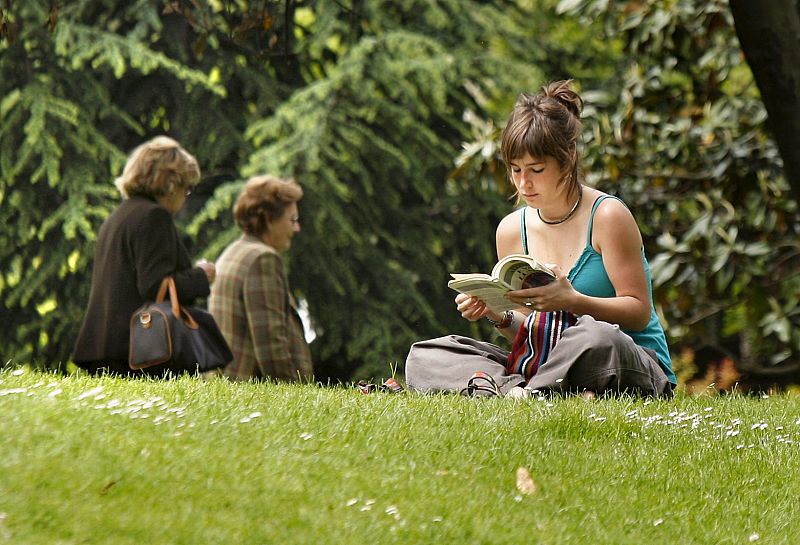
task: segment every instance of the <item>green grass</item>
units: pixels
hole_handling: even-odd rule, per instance
[[[793,397],[679,397],[671,401],[612,399],[589,402],[576,398],[546,400],[472,399],[449,396],[361,394],[355,389],[273,384],[240,384],[184,378],[160,382],[56,375],[8,370],[0,372],[0,544],[316,544],[568,544],[795,544],[800,542],[800,404]],[[537,488],[529,495],[516,488],[517,468],[527,468]]]

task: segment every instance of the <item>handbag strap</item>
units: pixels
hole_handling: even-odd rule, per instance
[[[156,296],[155,303],[162,303],[165,299],[170,281],[171,279],[174,284],[174,280],[171,276],[167,276],[163,278]]]
[[[187,326],[193,329],[197,329],[200,327],[188,311],[181,307],[177,292],[176,285],[173,276],[166,276],[162,281],[156,299],[156,303],[160,303],[164,301],[167,293],[169,294],[173,316],[177,319],[183,320]]]

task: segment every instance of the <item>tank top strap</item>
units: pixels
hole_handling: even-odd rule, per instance
[[[597,197],[592,206],[589,224],[588,223],[587,243],[587,247],[590,247],[592,244],[592,240],[593,222],[595,215],[597,209],[602,201],[608,198],[614,198],[620,200],[619,198],[611,195],[604,194]]]
[[[528,208],[526,205],[522,210],[520,217],[521,217],[521,236],[523,251],[524,254],[528,254],[528,247],[526,225],[526,212]]]

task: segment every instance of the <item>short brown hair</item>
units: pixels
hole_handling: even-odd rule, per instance
[[[537,95],[522,93],[519,97],[502,134],[501,151],[503,160],[508,167],[512,161],[520,158],[526,154],[538,158],[549,156],[556,160],[563,173],[560,183],[567,183],[571,192],[579,192],[579,162],[578,143],[583,130],[580,118],[583,107],[583,99],[572,89],[572,79],[550,83],[541,87]]]
[[[115,180],[115,184],[125,199],[135,195],[153,198],[164,196],[178,189],[194,187],[200,181],[200,170],[196,159],[175,140],[166,136],[158,136],[138,146],[130,155],[121,176]]]
[[[289,204],[299,201],[303,195],[303,191],[300,185],[290,178],[284,179],[269,175],[259,175],[251,178],[247,181],[234,206],[233,211],[234,219],[241,230],[248,234],[259,237],[268,231],[268,221],[272,221],[282,216]]]

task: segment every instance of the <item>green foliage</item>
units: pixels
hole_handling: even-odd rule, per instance
[[[605,23],[606,36],[622,37],[626,61],[620,64],[619,87],[605,86],[594,95],[586,144],[591,163],[588,171],[594,185],[623,196],[639,218],[650,250],[656,296],[673,344],[697,348],[710,347],[733,358],[742,370],[782,376],[800,370],[800,290],[800,211],[782,174],[780,158],[766,128],[766,113],[749,70],[742,60],[727,3],[719,0],[698,5],[682,2],[656,2],[609,4],[603,1],[561,2],[562,10]]]
[[[0,75],[4,98],[0,106],[0,147],[4,150],[0,164],[0,221],[5,226],[0,235],[0,293],[3,299],[2,318],[13,326],[5,328],[4,343],[18,357],[30,357],[46,346],[48,359],[57,362],[65,359],[71,348],[69,344],[70,322],[81,318],[79,303],[74,295],[88,293],[84,281],[75,274],[90,263],[96,221],[107,215],[112,193],[97,180],[107,179],[109,168],[118,167],[122,158],[120,152],[94,127],[99,111],[92,106],[102,101],[102,91],[96,86],[84,84],[77,73],[41,70],[43,53],[27,48],[24,43],[44,41],[44,29],[25,27],[17,43],[5,48],[0,58]],[[28,60],[29,72],[19,70],[20,62],[16,55]]]
[[[338,3],[270,1],[254,6],[217,2],[169,3],[141,0],[126,6],[82,0],[63,5],[40,1],[5,3],[0,31],[0,73],[2,141],[2,219],[14,228],[3,232],[1,293],[4,313],[14,325],[0,335],[13,358],[57,366],[67,360],[87,299],[95,233],[118,199],[111,183],[122,167],[127,151],[154,134],[167,133],[177,138],[200,159],[204,180],[178,219],[187,229],[191,253],[213,259],[236,235],[229,209],[244,178],[258,172],[296,176],[306,187],[303,232],[292,255],[292,284],[307,298],[321,335],[313,348],[323,376],[378,375],[403,358],[412,340],[445,332],[475,330],[455,313],[445,281],[450,270],[483,269],[494,260],[490,243],[496,222],[506,210],[503,193],[446,181],[461,142],[470,135],[464,112],[486,113],[539,75],[521,56],[533,43],[526,39],[528,10],[511,3],[440,1]]]
[[[397,352],[398,345],[408,347],[418,334],[412,324],[437,324],[437,303],[442,303],[443,281],[448,273],[441,262],[441,238],[435,234],[449,222],[444,214],[435,211],[440,182],[455,151],[453,138],[448,142],[439,135],[446,130],[458,135],[461,104],[448,104],[447,90],[461,78],[453,57],[436,42],[398,30],[374,39],[363,39],[341,62],[333,75],[293,95],[269,120],[251,125],[248,135],[260,151],[253,155],[243,173],[284,172],[295,176],[308,187],[302,207],[311,234],[300,240],[292,266],[304,269],[297,282],[310,300],[311,309],[329,337],[343,339],[338,343],[327,343],[323,359],[338,352],[347,362]],[[341,320],[342,306],[331,302],[348,301],[347,320]],[[386,359],[372,369],[385,371]],[[400,60],[416,55],[416,61]]]
[[[518,93],[552,79],[577,77],[588,100],[586,145],[591,183],[624,197],[635,211],[650,250],[658,302],[676,348],[709,344],[737,354],[736,362],[787,371],[798,359],[798,211],[781,176],[778,155],[764,128],[766,114],[738,48],[726,8],[720,0],[696,6],[684,2],[612,4],[587,0],[373,0],[341,2],[271,0],[259,3],[78,0],[66,3],[6,1],[0,11],[0,219],[7,226],[0,235],[0,313],[10,325],[0,336],[11,358],[56,367],[67,361],[87,297],[96,230],[119,199],[110,181],[119,173],[129,150],[156,133],[174,136],[199,158],[204,179],[178,218],[193,256],[214,259],[237,234],[229,210],[245,178],[258,172],[297,177],[307,192],[301,204],[303,231],[290,254],[291,284],[306,298],[320,334],[313,347],[320,377],[344,379],[387,375],[390,365],[403,361],[412,341],[451,332],[491,338],[490,326],[464,322],[456,312],[446,282],[450,271],[487,270],[495,260],[493,244],[496,222],[513,207],[504,168],[496,160],[496,134]]]
[[[515,7],[507,15],[492,6],[459,2],[367,2],[351,10],[330,3],[311,3],[296,11],[297,34],[305,47],[297,48],[305,81],[270,115],[252,121],[244,134],[254,151],[241,169],[243,177],[265,172],[294,176],[307,190],[300,207],[304,230],[291,251],[291,280],[300,295],[306,298],[321,336],[313,346],[321,375],[336,378],[387,375],[390,364],[403,360],[412,341],[453,331],[471,331],[454,310],[446,279],[450,270],[484,269],[495,260],[491,244],[496,223],[507,210],[504,194],[495,187],[458,186],[446,181],[461,142],[470,136],[464,112],[489,109],[497,97],[507,98],[516,83],[508,72],[528,67],[507,53],[518,44],[521,28],[514,21]],[[208,240],[207,254],[214,256],[237,234],[225,216],[242,181],[233,181],[219,189],[189,225],[190,233],[219,232]]]
[[[525,543],[559,544],[796,543],[800,528],[795,479],[800,476],[799,429],[800,405],[790,396],[748,398],[737,395],[659,401],[624,398],[585,403],[581,398],[555,398],[549,401],[382,394],[364,395],[354,388],[205,381],[191,377],[161,381],[112,379],[25,372],[19,376],[0,371],[0,441],[4,446],[0,466],[0,539],[22,545],[47,543],[122,544],[228,543],[363,544],[366,537],[376,544]],[[526,468],[533,485],[518,485],[518,468]]]
[[[161,68],[190,85],[204,85],[219,93],[219,87],[209,84],[205,75],[177,64],[134,38],[84,26],[77,22],[89,2],[75,3],[62,9],[42,2],[27,2],[2,13],[8,31],[0,36],[0,88],[4,97],[0,106],[0,148],[4,150],[0,164],[0,220],[6,226],[0,235],[0,295],[3,301],[2,318],[12,325],[3,332],[3,342],[15,357],[60,367],[68,358],[88,291],[95,232],[118,198],[110,180],[122,167],[129,144],[121,146],[119,126],[139,136],[145,132],[143,126],[115,101],[108,87],[130,70],[140,75]],[[144,19],[154,13],[154,5],[136,15]]]

